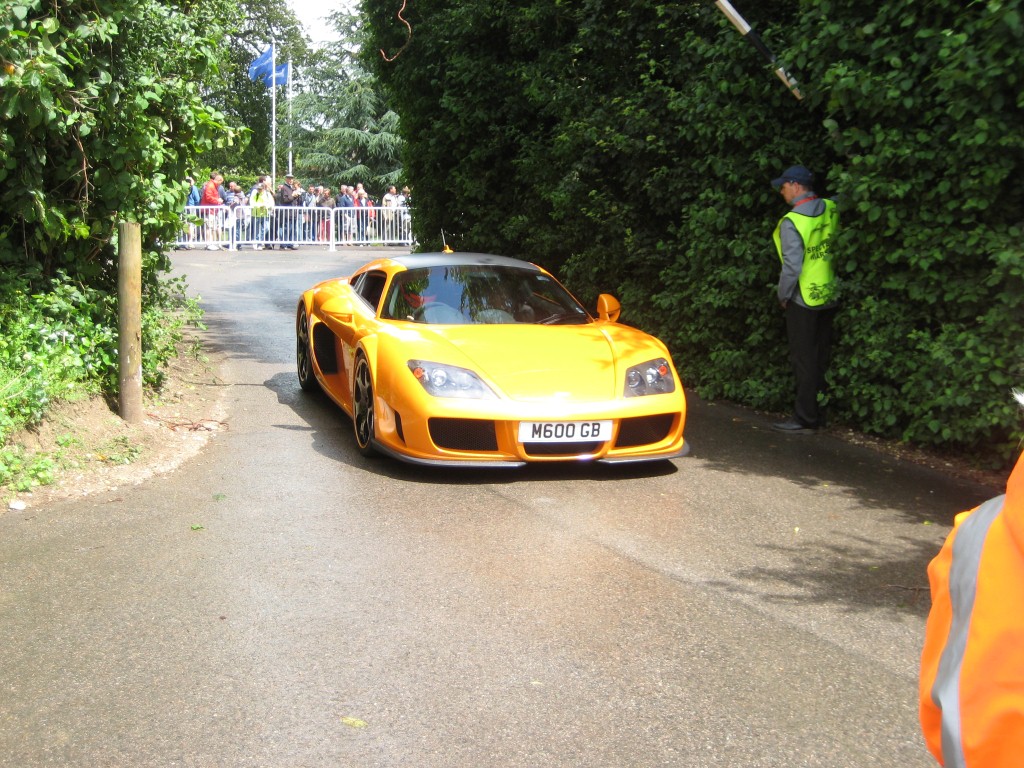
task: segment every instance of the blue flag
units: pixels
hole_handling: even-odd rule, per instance
[[[268,68],[267,72],[263,77],[263,82],[268,87],[272,87],[276,85],[286,85],[289,78],[289,66],[287,62],[283,64],[278,65],[274,73],[270,73]]]
[[[272,67],[274,52],[273,46],[271,46],[252,62],[248,70],[248,76],[252,81],[270,74]]]

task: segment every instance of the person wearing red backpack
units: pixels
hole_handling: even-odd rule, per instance
[[[223,206],[225,201],[222,192],[223,177],[218,172],[211,172],[209,180],[204,184],[200,199],[201,213],[205,221],[205,233],[208,250],[220,250]]]

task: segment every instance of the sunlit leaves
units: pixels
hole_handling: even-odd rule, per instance
[[[27,4],[0,24],[0,61],[4,62],[0,141],[7,178],[0,194],[0,230],[7,234],[0,242],[0,263],[43,264],[46,271],[59,267],[98,275],[117,214],[134,218],[153,210],[152,179],[165,175],[184,176],[196,151],[226,131],[215,114],[203,108],[192,73],[203,68],[192,64],[207,35],[216,34],[217,29],[194,29],[186,18],[158,3],[63,3],[56,12]],[[164,199],[159,225],[146,230],[149,243],[170,232],[176,219],[178,202]]]

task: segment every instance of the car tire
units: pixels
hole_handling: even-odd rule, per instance
[[[377,452],[372,445],[375,435],[375,416],[373,382],[369,364],[365,356],[361,354],[357,357],[353,385],[352,410],[352,418],[356,443],[359,450],[364,456],[375,456]]]
[[[309,319],[304,305],[300,303],[297,314],[296,323],[296,365],[298,381],[301,389],[308,392],[317,390],[319,386],[313,371],[311,340],[309,330]]]

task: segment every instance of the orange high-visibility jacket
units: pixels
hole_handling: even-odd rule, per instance
[[[1018,768],[1024,764],[1024,456],[1020,457],[1010,477],[1005,494],[956,517],[954,528],[928,570],[932,599],[922,656],[920,688],[920,717],[928,748],[945,768]]]

